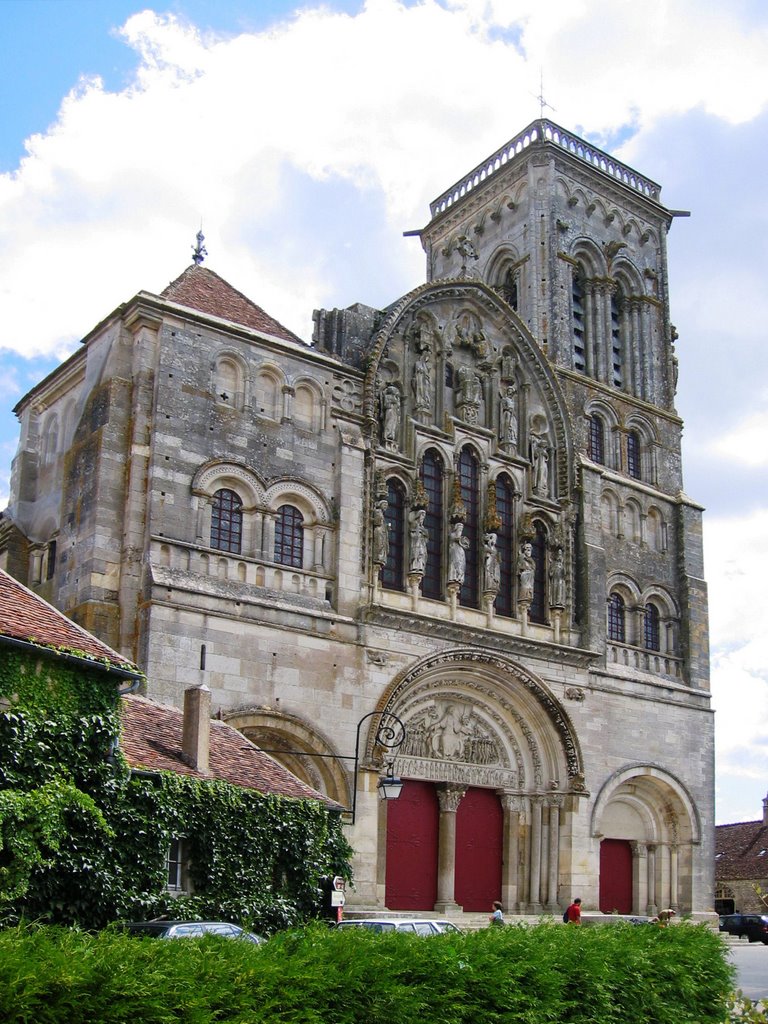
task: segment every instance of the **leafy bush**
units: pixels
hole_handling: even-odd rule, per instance
[[[145,1024],[229,1022],[233,1024],[476,1024],[713,1024],[738,1019],[728,1007],[734,972],[720,936],[703,926],[681,925],[666,929],[617,926],[575,929],[543,924],[535,927],[511,926],[462,935],[444,935],[425,938],[398,933],[376,935],[361,929],[336,931],[317,925],[280,933],[263,946],[210,937],[200,940],[137,939],[109,931],[94,937],[53,927],[0,932],[0,1019],[11,1023],[34,1020],[38,1024],[107,1024],[135,1020]]]

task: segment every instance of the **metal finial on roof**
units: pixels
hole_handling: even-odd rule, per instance
[[[193,249],[193,262],[199,266],[208,254],[206,249],[203,244],[204,240],[204,236],[200,228],[196,236],[197,245],[192,247]]]
[[[547,108],[555,112],[555,108],[550,104],[545,101],[543,86],[543,71],[540,67],[540,89],[539,93],[535,98],[539,101],[540,109],[540,119],[544,119],[544,109]]]

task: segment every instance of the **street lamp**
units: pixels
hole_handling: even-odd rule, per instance
[[[272,749],[258,748],[265,754],[291,754],[309,757],[326,758],[338,760],[353,760],[353,797],[351,811],[347,812],[351,815],[350,823],[354,825],[356,818],[357,788],[360,754],[360,735],[363,724],[371,718],[378,716],[379,720],[374,739],[374,745],[383,748],[392,755],[400,747],[406,736],[405,725],[399,717],[389,711],[373,711],[362,717],[357,724],[354,758],[350,755],[324,754],[304,750]],[[394,756],[386,762],[386,774],[379,778],[377,788],[381,800],[393,800],[399,798],[403,785],[402,780],[394,774]]]

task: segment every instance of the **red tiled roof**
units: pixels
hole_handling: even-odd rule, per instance
[[[163,290],[161,297],[195,310],[233,322],[282,339],[302,344],[301,339],[286,328],[257,305],[211,270],[193,264]]]
[[[82,628],[4,571],[0,569],[0,636],[44,646],[66,654],[82,655],[86,659],[106,660],[115,667],[128,667],[125,658]]]
[[[715,864],[717,881],[725,881],[733,879],[757,879],[768,878],[768,826],[761,820],[717,826],[715,838],[716,859]]]
[[[202,773],[185,762],[182,757],[183,712],[177,708],[161,705],[141,696],[131,695],[123,698],[121,748],[131,768],[152,771],[168,771],[203,779],[216,779],[264,793],[302,799],[318,800],[337,810],[340,806],[304,783],[277,762],[254,746],[246,737],[224,722],[212,718],[209,757],[209,773]]]

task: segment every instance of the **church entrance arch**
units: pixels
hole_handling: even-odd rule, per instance
[[[694,848],[700,843],[700,825],[693,800],[681,782],[656,765],[635,764],[623,768],[606,781],[597,796],[592,815],[593,834],[599,842],[599,901],[601,910],[654,915],[664,908],[671,907],[679,912],[689,911],[694,904],[693,881]]]
[[[567,842],[566,816],[584,791],[581,757],[568,716],[543,682],[511,659],[479,650],[458,649],[432,655],[397,679],[379,710],[396,714],[406,725],[406,737],[397,754],[397,772],[406,781],[421,784],[412,797],[426,803],[424,784],[432,788],[437,805],[437,836],[431,846],[437,889],[435,904],[414,909],[486,911],[493,900],[501,898],[509,912],[535,913],[558,908],[561,846]],[[394,805],[387,810],[386,863],[386,904],[391,908],[404,899],[404,875],[415,841],[426,852],[425,838],[407,824],[413,811],[408,801],[399,809]],[[372,734],[366,756],[374,756]]]

